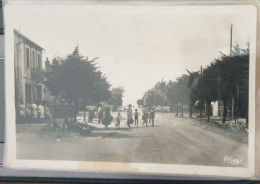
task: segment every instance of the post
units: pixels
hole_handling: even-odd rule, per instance
[[[202,112],[203,104],[201,94],[200,92],[200,117],[202,117]],[[201,76],[202,76],[202,72],[203,74],[202,69],[202,65],[200,68],[201,72]]]
[[[231,23],[230,34],[230,59],[232,56],[232,33],[233,25]]]
[[[234,97],[232,97],[232,102],[231,113],[231,117],[233,120],[234,116]]]
[[[231,61],[232,53],[232,36],[233,26],[231,23],[230,32],[230,59]],[[231,108],[231,117],[233,120],[234,116],[234,97],[232,97]]]

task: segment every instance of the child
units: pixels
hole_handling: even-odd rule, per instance
[[[120,121],[122,118],[121,114],[119,112],[118,115],[116,119],[117,123],[116,121],[116,127],[119,128],[120,128]]]
[[[135,109],[134,115],[135,121],[135,126],[139,127],[138,126],[138,117],[140,114],[138,111],[138,109]]]

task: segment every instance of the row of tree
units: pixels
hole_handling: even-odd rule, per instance
[[[107,80],[106,76],[100,71],[96,61],[98,58],[90,60],[79,53],[78,47],[76,47],[72,54],[68,55],[65,59],[59,58],[54,58],[49,66],[47,66],[45,73],[46,78],[44,82],[48,90],[54,98],[54,105],[56,105],[58,99],[64,99],[65,103],[71,108],[74,115],[74,122],[76,121],[78,113],[81,107],[85,107],[90,105],[94,106],[98,106],[102,102],[106,102],[116,108],[122,104],[122,99],[124,91],[122,87],[110,89],[111,85]]]
[[[249,69],[249,44],[247,49],[240,49],[238,45],[234,47],[232,55],[226,55],[222,53],[220,57],[211,62],[209,66],[199,71],[192,72],[187,70],[187,74],[177,77],[175,81],[169,81],[167,82],[163,80],[157,83],[153,88],[146,91],[141,99],[137,101],[138,105],[151,106],[170,106],[171,111],[175,111],[177,117],[180,112],[183,117],[183,106],[189,106],[189,115],[191,118],[194,108],[200,110],[200,117],[205,113],[209,121],[212,114],[212,109],[211,102],[218,101],[222,112],[222,122],[225,123],[228,115],[236,119],[240,117],[248,119],[248,103]]]

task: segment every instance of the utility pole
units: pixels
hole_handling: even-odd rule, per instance
[[[231,24],[230,31],[230,59],[231,61],[232,53],[232,35],[233,37],[232,33],[233,29],[233,24]],[[233,120],[234,116],[234,97],[232,97],[231,106],[231,117]]]
[[[200,93],[200,121],[202,117],[202,114],[203,102],[201,98],[202,98]],[[201,78],[203,73],[202,66],[200,66],[200,67],[200,76]]]
[[[233,28],[233,24],[231,24],[230,33],[230,59],[232,55],[232,34]]]

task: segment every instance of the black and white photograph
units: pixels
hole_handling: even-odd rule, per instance
[[[238,176],[242,173],[246,176],[251,176],[254,168],[254,100],[256,25],[256,10],[254,6],[239,5],[199,6],[152,5],[146,4],[137,5],[115,4],[102,5],[94,3],[81,5],[6,5],[5,7],[7,58],[6,66],[7,100],[7,123],[9,140],[7,165],[11,167],[51,168],[90,171],[177,174],[204,174],[230,176]],[[217,170],[211,172],[211,167]]]

